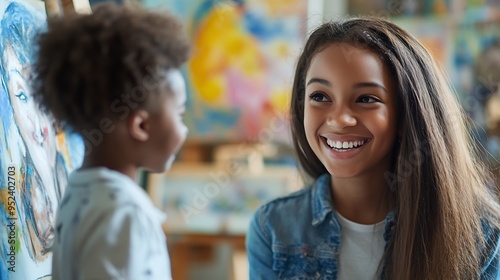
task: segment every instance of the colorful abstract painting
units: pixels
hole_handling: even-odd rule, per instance
[[[30,67],[35,59],[36,34],[45,27],[46,19],[43,2],[39,1],[22,1],[0,0],[0,148],[0,215],[3,227],[0,232],[1,250],[0,279],[42,279],[49,278],[51,273],[51,245],[54,238],[54,225],[56,209],[67,182],[67,175],[71,170],[80,165],[83,154],[83,145],[80,138],[68,133],[57,133],[50,118],[41,112],[31,97],[29,84],[30,78]]]
[[[186,68],[186,73],[190,95],[188,102],[188,111],[185,118],[190,130],[190,138],[203,141],[272,140],[286,136],[286,115],[293,78],[293,73],[299,53],[305,41],[307,9],[307,0],[193,0],[189,1],[169,0],[143,0],[144,5],[155,9],[159,6],[176,14],[183,19],[194,45],[191,59]]]

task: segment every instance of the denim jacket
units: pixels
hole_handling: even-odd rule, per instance
[[[260,207],[254,215],[249,228],[246,241],[250,270],[250,280],[261,279],[337,279],[338,263],[339,259],[341,227],[336,217],[331,199],[330,180],[330,174],[325,174],[318,178],[312,185],[292,194],[272,201]],[[500,257],[499,240],[499,232],[486,229],[488,252],[483,261],[483,267],[481,273],[481,279],[500,279],[499,272]],[[384,239],[386,243],[391,237],[396,221],[396,217],[393,212],[389,212],[385,219]]]

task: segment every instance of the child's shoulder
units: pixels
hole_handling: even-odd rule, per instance
[[[102,211],[111,211],[124,205],[137,206],[147,205],[150,201],[144,191],[131,179],[120,173],[103,168],[98,168],[94,169],[74,172],[70,175],[68,185],[68,190],[75,195],[77,199],[83,202],[88,202],[90,207],[94,209],[99,209]]]

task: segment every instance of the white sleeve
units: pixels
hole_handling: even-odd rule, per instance
[[[91,279],[171,279],[170,268],[165,238],[158,237],[157,229],[137,206],[129,205],[111,210],[99,220],[95,228],[86,229],[87,235],[83,238],[82,250],[77,257],[77,269],[78,279],[84,280]]]

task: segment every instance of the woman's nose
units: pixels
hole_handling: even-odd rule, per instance
[[[350,109],[344,108],[338,108],[336,109],[331,111],[328,115],[327,121],[327,125],[336,129],[341,130],[347,127],[351,127],[356,125],[357,124],[357,120],[353,113]]]

